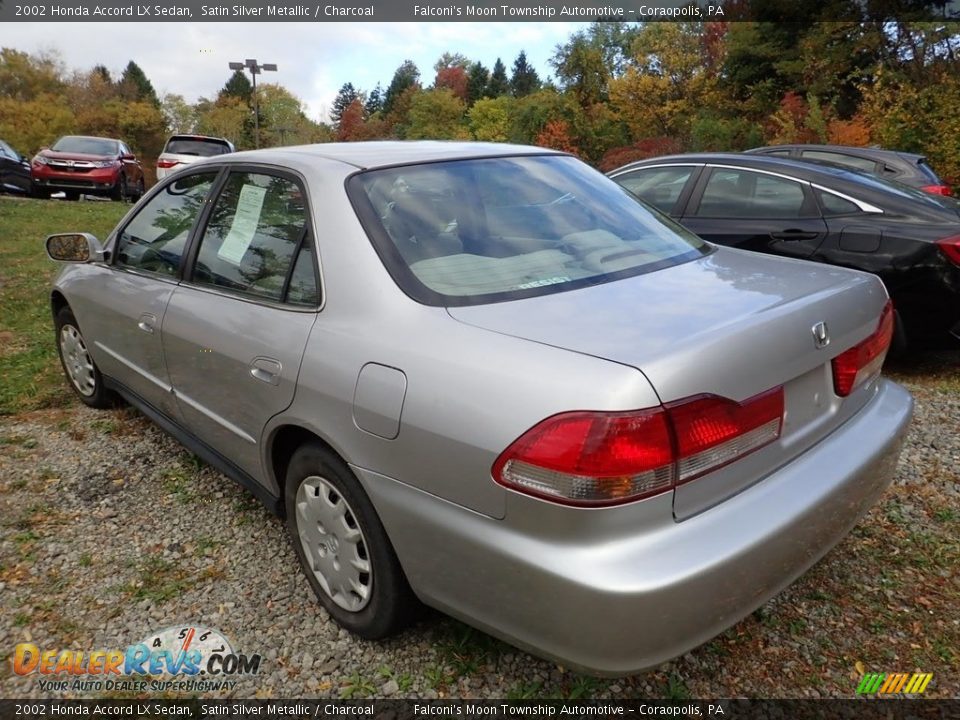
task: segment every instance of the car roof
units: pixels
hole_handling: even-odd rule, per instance
[[[496,143],[445,141],[373,141],[369,142],[330,143],[275,148],[240,152],[217,159],[230,163],[249,161],[282,163],[313,158],[319,158],[341,162],[362,169],[462,159],[525,155],[564,154],[547,148]]]
[[[111,138],[100,136],[73,135],[72,135],[64,135],[58,139],[71,138],[86,139],[105,140],[113,142],[123,142],[116,138]]]
[[[765,168],[775,172],[777,168],[805,175],[821,173],[825,173],[849,179],[849,169],[838,166],[810,162],[796,159],[758,154],[730,153],[689,153],[656,157],[633,162],[609,172],[610,176],[633,168],[659,164],[677,164],[690,163],[694,164],[723,163],[752,167],[760,169]]]

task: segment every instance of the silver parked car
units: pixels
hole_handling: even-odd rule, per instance
[[[133,208],[103,245],[87,234],[51,235],[46,245],[52,258],[70,262],[55,281],[51,297],[59,350],[68,379],[85,404],[103,408],[118,394],[285,517],[296,553],[318,598],[339,624],[369,639],[401,628],[421,601],[539,655],[594,674],[626,674],[656,665],[708,640],[787,586],[843,537],[890,483],[913,404],[908,393],[878,375],[892,334],[892,309],[882,283],[870,274],[708,245],[576,159],[545,149],[485,144],[421,142],[318,145],[232,154],[201,161],[164,180]]]

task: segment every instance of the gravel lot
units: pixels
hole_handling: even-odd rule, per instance
[[[127,646],[164,627],[192,623],[221,629],[239,651],[264,654],[260,675],[240,681],[230,694],[237,697],[664,697],[852,697],[862,672],[922,671],[935,673],[927,696],[960,697],[960,432],[960,353],[942,353],[894,373],[915,395],[918,410],[894,485],[883,500],[841,545],[791,588],[714,641],[651,673],[613,681],[584,677],[528,655],[437,614],[428,614],[417,626],[386,643],[362,642],[336,627],[314,599],[298,569],[282,524],[233,482],[194,460],[181,446],[131,409],[97,412],[72,401],[65,407],[0,418],[0,599],[0,655],[11,657],[15,643],[31,641],[42,647],[86,650]],[[47,697],[34,679],[13,676],[6,662],[0,676],[2,697]]]

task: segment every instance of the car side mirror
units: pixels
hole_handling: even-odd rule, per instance
[[[131,153],[126,153],[121,155],[121,159],[124,160],[132,161],[136,159],[135,155]]]
[[[105,262],[106,254],[99,240],[93,235],[89,233],[62,233],[49,235],[45,241],[46,254],[53,260],[61,262],[83,263],[96,262]]]

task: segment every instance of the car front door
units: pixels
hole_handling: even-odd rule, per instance
[[[709,167],[702,175],[681,218],[682,224],[704,239],[719,244],[748,250],[801,258],[810,257],[823,241],[828,231],[810,187],[807,183],[773,173],[730,167]]]
[[[164,361],[160,332],[165,309],[177,283],[187,241],[217,176],[217,172],[208,170],[178,177],[155,194],[118,230],[109,247],[112,256],[111,275],[108,281],[93,283],[84,289],[81,321],[88,337],[94,338],[94,356],[102,372],[115,380],[169,417],[177,418],[177,411]]]
[[[164,354],[179,409],[188,430],[223,457],[252,477],[261,476],[259,445],[262,431],[268,420],[291,404],[306,342],[317,315],[320,298],[316,255],[302,180],[270,170],[254,168],[231,169],[211,207],[208,218],[191,251],[192,265],[184,283],[175,289],[162,322]]]

